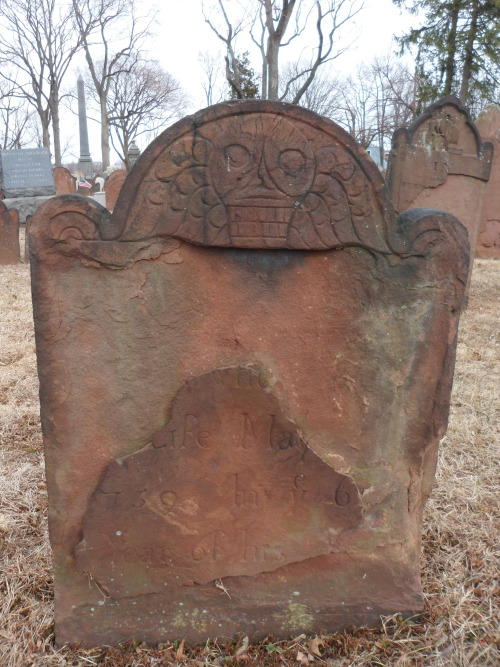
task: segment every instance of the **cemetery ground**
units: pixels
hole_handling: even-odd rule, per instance
[[[341,633],[294,637],[282,642],[270,636],[258,643],[249,643],[243,627],[239,638],[231,643],[214,639],[192,647],[179,640],[150,648],[126,637],[122,645],[91,650],[55,648],[53,632],[53,587],[46,512],[47,504],[39,414],[38,391],[28,265],[0,267],[0,666],[77,666],[136,667],[150,665],[328,665],[332,667],[365,666],[496,666],[500,664],[500,371],[500,343],[498,317],[500,298],[500,264],[492,260],[475,260],[468,310],[462,315],[449,428],[441,447],[435,487],[425,509],[422,561],[425,608],[421,617],[405,620],[398,615],[384,619],[380,629],[355,629]],[[220,595],[226,594],[222,583]]]

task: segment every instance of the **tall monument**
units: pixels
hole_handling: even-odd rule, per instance
[[[87,125],[86,108],[85,102],[84,83],[82,76],[80,75],[77,80],[78,102],[79,123],[80,145],[80,154],[78,166],[78,170],[82,172],[85,178],[89,178],[93,176],[93,165],[89,149],[89,145]]]

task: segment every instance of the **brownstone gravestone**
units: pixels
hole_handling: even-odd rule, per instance
[[[486,192],[482,218],[475,253],[477,257],[486,258],[500,258],[500,106],[493,104],[486,107],[480,114],[476,121],[476,125],[482,139],[493,143],[494,151],[490,178],[486,188]]]
[[[423,507],[433,482],[438,443],[446,428],[460,308],[468,269],[468,234],[458,220],[440,211],[418,210],[396,217],[381,175],[366,154],[340,127],[304,109],[279,103],[248,101],[211,107],[174,125],[150,145],[133,169],[112,217],[88,200],[60,196],[43,205],[30,226],[34,307],[56,588],[56,636],[58,642],[113,643],[131,636],[150,642],[176,638],[196,640],[243,631],[254,637],[337,629],[353,624],[378,623],[380,614],[414,614],[422,609],[419,558]]]
[[[56,189],[56,195],[68,194],[76,193],[76,180],[66,168],[62,167],[57,167],[53,169],[53,173]]]
[[[106,194],[106,208],[111,212],[113,212],[115,206],[122,187],[127,175],[127,171],[124,169],[118,169],[113,171],[105,181],[104,190]]]
[[[490,173],[493,149],[491,143],[482,143],[478,131],[465,107],[453,96],[447,96],[432,105],[408,128],[400,128],[395,132],[389,158],[387,180],[396,212],[400,213],[414,207],[425,207],[441,209],[455,215],[468,229],[471,249],[476,246],[481,218],[486,186]]]
[[[3,202],[0,202],[0,265],[12,264],[20,262],[19,222],[19,215],[17,209],[12,209],[8,210]]]

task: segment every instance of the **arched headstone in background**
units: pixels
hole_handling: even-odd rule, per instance
[[[492,166],[490,178],[487,184],[482,218],[475,253],[478,258],[500,258],[500,106],[493,104],[486,107],[480,114],[476,121],[476,125],[482,139],[493,144],[494,150]]]
[[[482,142],[478,131],[466,109],[455,96],[447,96],[432,105],[407,128],[399,128],[394,134],[388,165],[387,180],[397,214],[415,207],[424,207],[440,209],[456,216],[468,230],[472,257],[477,243],[487,182],[490,176],[493,148],[491,144]],[[472,261],[469,272],[469,282],[472,269]]]
[[[29,226],[35,323],[56,591],[56,636],[58,643],[111,644],[129,636],[153,643],[176,637],[197,640],[243,631],[256,638],[377,623],[381,614],[415,614],[422,608],[419,561],[422,509],[433,482],[438,443],[446,428],[460,308],[468,269],[467,231],[455,218],[439,211],[414,210],[397,219],[379,170],[345,132],[331,122],[301,108],[279,103],[249,101],[215,106],[179,122],[153,142],[130,173],[112,216],[86,198],[62,197],[48,201]]]
[[[17,209],[12,209],[8,210],[4,204],[0,201],[0,265],[20,263],[19,221],[19,215]]]
[[[125,169],[117,169],[112,172],[106,180],[104,186],[104,190],[106,194],[106,208],[111,212],[113,212],[119,195],[124,182],[127,176],[127,173]]]
[[[56,189],[56,195],[68,194],[72,194],[76,193],[76,180],[71,174],[65,167],[57,167],[53,169],[53,173]]]

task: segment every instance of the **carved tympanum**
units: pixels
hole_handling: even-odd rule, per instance
[[[482,143],[481,138],[467,110],[455,96],[447,96],[429,107],[409,128],[400,128],[395,132],[388,167],[388,182],[396,211],[400,213],[414,206],[430,205],[419,202],[418,197],[426,189],[437,188],[445,183],[450,175],[465,176],[483,181],[488,181],[490,173],[493,151],[491,143]],[[435,207],[440,209],[438,193],[434,200]],[[462,193],[457,192],[456,198],[459,202]],[[451,210],[455,215],[457,211]]]
[[[185,383],[173,403],[171,418],[148,446],[128,457],[110,463],[92,499],[84,521],[84,540],[76,547],[76,563],[113,595],[133,595],[156,591],[163,585],[202,584],[227,576],[253,575],[334,551],[340,531],[358,526],[361,516],[361,507],[356,486],[351,478],[335,471],[308,448],[293,423],[285,417],[277,399],[266,385],[263,376],[250,368],[234,367],[210,372]]]

